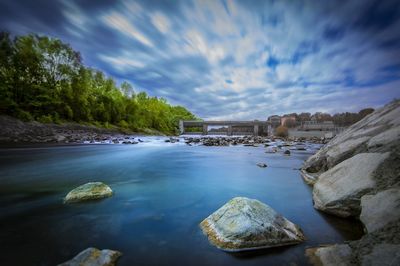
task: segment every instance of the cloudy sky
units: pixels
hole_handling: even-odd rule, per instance
[[[116,1],[0,0],[0,29],[9,31],[14,34],[38,33],[60,38],[82,53],[85,64],[103,71],[120,82],[126,80],[133,84],[136,91],[147,91],[150,95],[163,97],[174,104],[183,105],[200,117],[206,119],[265,119],[267,115],[306,111],[310,112],[321,111],[331,112],[357,111],[363,108],[381,106],[394,98],[400,98],[400,6],[397,0],[323,1],[319,0],[289,1],[252,1],[248,0],[182,1]]]

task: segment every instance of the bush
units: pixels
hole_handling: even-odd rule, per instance
[[[276,128],[276,131],[275,135],[281,137],[287,137],[288,135],[288,128],[284,126],[280,126]]]
[[[119,125],[119,127],[127,129],[128,127],[129,129],[129,125],[125,120],[121,120],[118,125]]]
[[[43,123],[53,123],[53,119],[52,119],[51,115],[43,115],[38,118],[37,119],[38,122]]]
[[[21,120],[27,122],[32,121],[33,119],[32,115],[28,112],[24,111],[20,109],[18,109],[16,113],[16,117]]]

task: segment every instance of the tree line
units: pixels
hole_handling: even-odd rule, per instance
[[[58,39],[35,35],[31,34],[12,38],[8,32],[0,32],[0,113],[16,117],[25,121],[35,120],[46,123],[60,123],[66,121],[74,121],[80,123],[88,123],[100,126],[107,127],[114,125],[134,131],[140,131],[148,128],[171,134],[176,133],[179,119],[193,120],[197,118],[182,106],[172,106],[163,98],[151,97],[144,92],[135,92],[130,84],[124,81],[119,87],[112,78],[106,76],[103,72],[84,66],[79,52],[75,51],[67,44]]]

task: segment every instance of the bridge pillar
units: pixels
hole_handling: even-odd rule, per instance
[[[203,124],[203,135],[207,135],[208,133],[208,125],[207,124]]]
[[[255,124],[257,125],[254,125],[254,136],[258,136],[259,130],[259,125]]]
[[[184,134],[184,127],[183,122],[181,119],[179,122],[179,131],[181,135]]]
[[[227,135],[230,136],[232,135],[232,125],[229,125],[228,128]]]

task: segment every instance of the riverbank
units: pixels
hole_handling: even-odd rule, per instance
[[[189,135],[168,137],[164,134],[155,130],[147,129],[140,132],[132,132],[118,127],[108,128],[103,128],[90,125],[84,125],[75,123],[49,124],[40,123],[36,121],[30,122],[24,122],[15,118],[7,116],[0,116],[0,145],[4,147],[16,145],[20,146],[33,144],[42,145],[91,144],[138,144],[142,142],[141,136],[162,136],[166,137],[165,142],[175,143],[180,141],[185,143],[190,146],[193,145],[218,146],[228,146],[243,145],[250,146],[265,145],[267,148],[269,142],[282,141],[287,141],[283,145],[290,145],[301,144],[306,141],[321,144],[325,144],[329,140],[322,138],[278,138],[271,136],[199,136],[193,136]]]
[[[309,184],[313,186],[313,198],[314,208],[329,214],[342,217],[359,219],[363,223],[365,235],[360,239],[346,243],[334,242],[327,246],[308,249],[307,254],[314,265],[400,265],[400,120],[400,100],[396,100],[372,113],[337,136],[314,155],[307,160],[302,169],[303,178]]]
[[[126,129],[116,127],[108,128],[103,128],[92,125],[85,125],[74,123],[53,124],[53,123],[46,124],[35,121],[29,122],[25,122],[9,116],[0,116],[0,144],[32,144],[36,143],[49,144],[88,143],[113,142],[111,143],[134,142],[134,136],[153,135],[164,136],[164,134],[155,130],[147,129],[140,132],[133,132]]]

